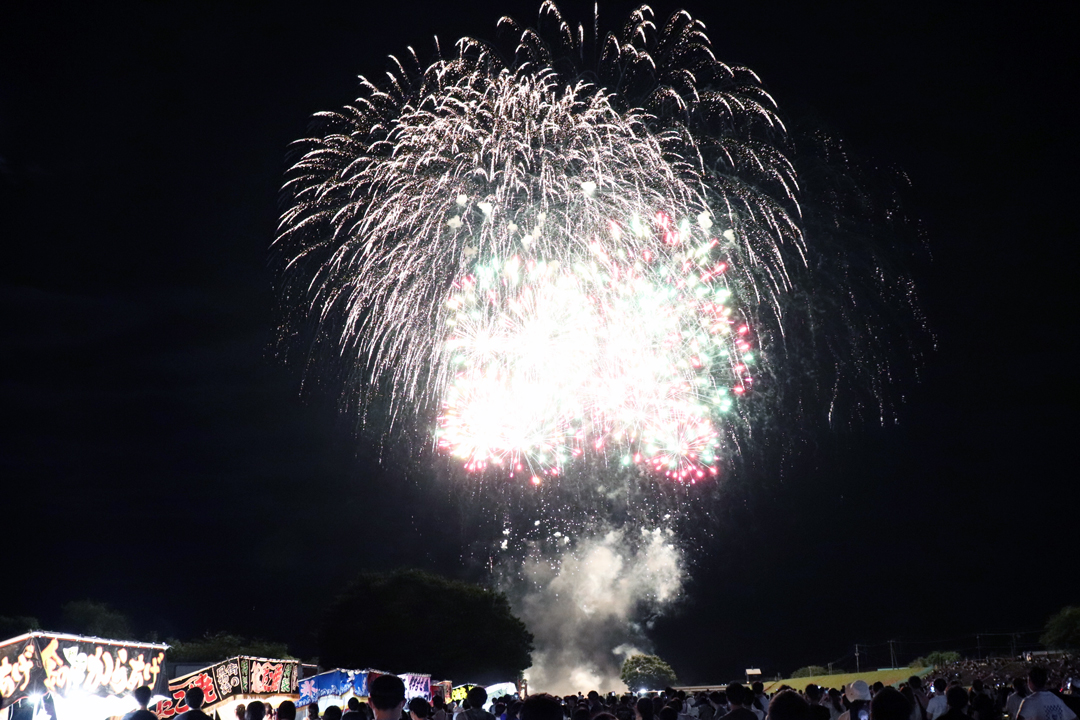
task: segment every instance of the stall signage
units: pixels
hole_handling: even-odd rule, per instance
[[[188,688],[197,687],[203,690],[205,707],[209,707],[234,695],[243,694],[296,694],[299,690],[299,664],[295,661],[267,660],[240,656],[230,659],[170,681],[168,685],[168,699],[161,702],[156,706],[155,711],[159,718],[167,718],[188,711],[184,695]]]
[[[25,640],[0,646],[0,708],[4,708],[33,693],[66,697],[75,692],[106,696],[124,696],[139,686],[147,685],[160,694],[165,693],[165,679],[162,672],[165,654],[165,646],[128,644],[73,636],[34,633]]]
[[[366,677],[366,673],[355,673],[343,670],[332,670],[301,680],[299,684],[300,698],[297,705],[302,707],[316,702],[323,697],[340,697],[354,691],[354,675]]]
[[[404,681],[406,699],[410,700],[414,698],[421,697],[430,702],[431,698],[431,682],[430,675],[425,675],[409,673],[399,676]]]

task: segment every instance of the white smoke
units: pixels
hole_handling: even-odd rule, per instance
[[[544,553],[525,562],[522,573],[529,589],[516,600],[517,611],[535,637],[533,664],[526,674],[531,692],[626,691],[619,675],[623,660],[649,646],[641,625],[681,595],[684,574],[682,553],[674,543],[672,530],[608,529],[565,546],[553,557]]]

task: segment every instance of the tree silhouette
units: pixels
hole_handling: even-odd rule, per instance
[[[475,585],[455,581],[418,570],[401,570],[386,574],[364,573],[330,603],[319,628],[319,656],[322,667],[373,668],[399,673],[412,672],[430,673],[434,678],[483,683],[516,680],[531,663],[532,637],[521,620],[513,615],[506,597]]]
[[[624,662],[621,669],[620,677],[631,691],[636,691],[641,688],[653,690],[664,688],[677,683],[677,678],[672,668],[658,656],[640,654],[628,657]]]
[[[1080,647],[1080,606],[1066,606],[1057,613],[1049,618],[1046,624],[1044,633],[1040,638],[1040,642],[1052,649],[1067,649]]]

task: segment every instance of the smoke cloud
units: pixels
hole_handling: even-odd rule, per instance
[[[526,673],[531,692],[624,691],[626,685],[618,678],[623,660],[650,647],[642,626],[681,596],[684,574],[683,557],[669,529],[636,530],[607,528],[597,533],[571,541],[565,539],[560,550],[537,553],[525,562],[521,573],[528,589],[517,595],[516,610],[535,637],[533,665]]]

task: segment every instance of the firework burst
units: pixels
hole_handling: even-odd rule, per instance
[[[612,221],[608,233],[618,241],[627,233],[663,238],[660,251],[646,250],[640,257],[629,256],[621,242],[614,257],[596,240],[590,246],[591,254],[565,266],[558,261],[524,261],[517,255],[480,266],[460,283],[447,303],[451,311],[450,365],[457,371],[446,393],[437,435],[439,443],[473,470],[495,465],[517,472],[556,474],[572,459],[586,452],[604,452],[626,464],[639,463],[670,477],[692,482],[714,472],[721,438],[716,424],[753,382],[748,369],[754,361],[748,324],[735,308],[726,277],[728,265],[721,257],[732,243],[707,233],[708,217],[676,223],[664,212],[647,219],[633,218],[628,228]]]
[[[702,25],[681,11],[659,27],[647,7],[637,10],[619,32],[601,36],[566,24],[554,3],[543,3],[537,30],[500,20],[509,48],[465,37],[452,55],[423,65],[411,51],[380,86],[362,79],[364,95],[342,111],[317,114],[321,132],[304,142],[283,192],[286,204],[275,247],[284,261],[285,295],[303,297],[302,318],[315,322],[317,342],[335,347],[365,394],[387,399],[393,419],[408,410],[433,427],[437,444],[474,471],[493,467],[534,477],[559,474],[573,458],[588,453],[689,481],[715,472],[742,393],[777,370],[768,349],[785,345],[792,311],[806,319],[811,304],[791,301],[809,288],[814,263],[800,227],[799,186],[775,105],[751,71],[716,60]]]

